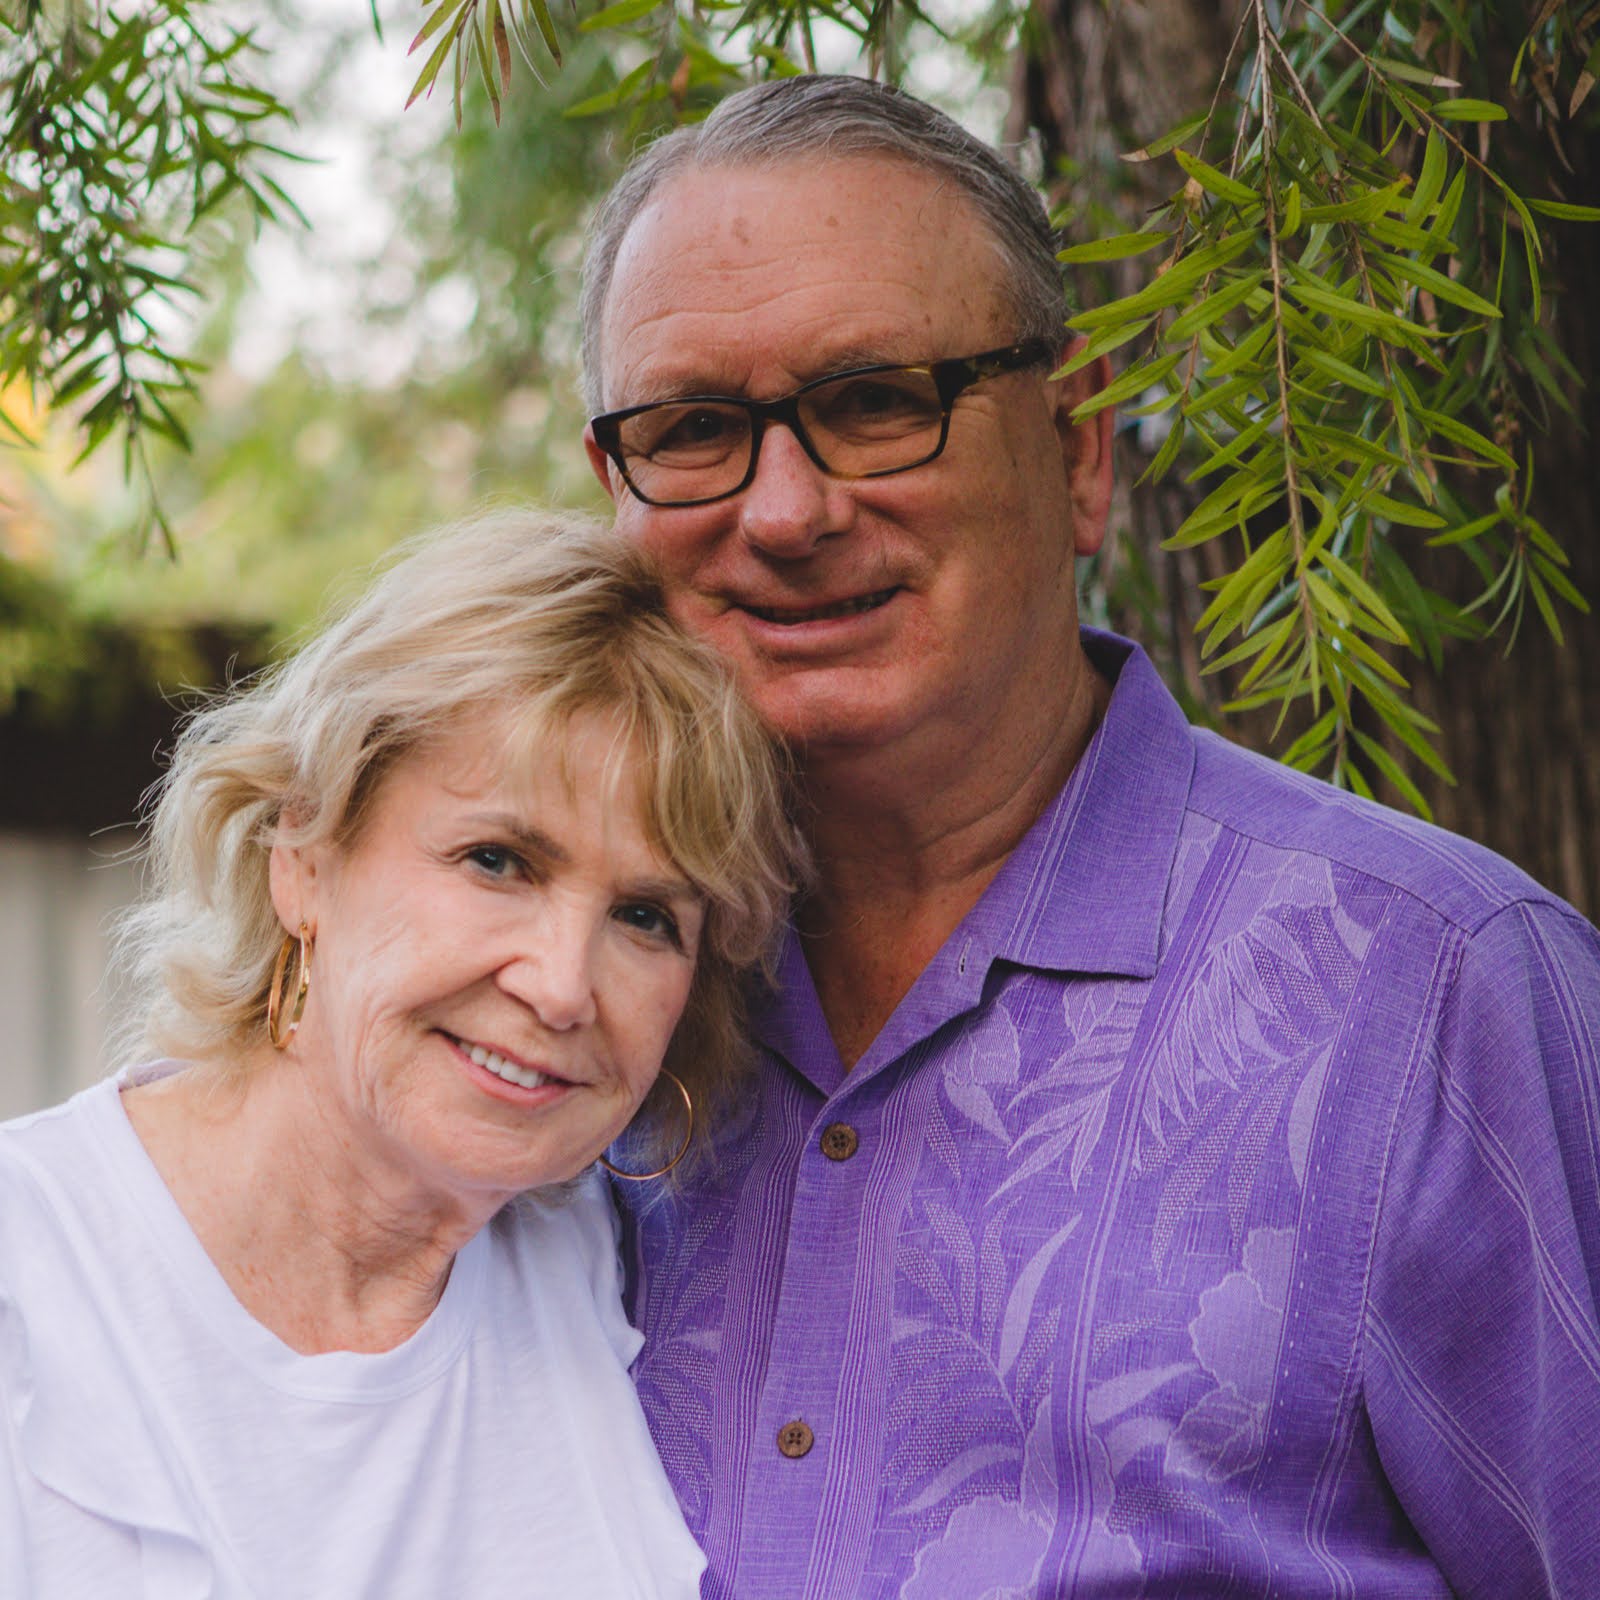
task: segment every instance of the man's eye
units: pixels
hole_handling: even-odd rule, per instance
[[[847,430],[878,430],[920,425],[940,411],[936,393],[924,391],[919,384],[887,378],[861,378],[843,383],[836,388],[825,391],[814,402],[820,421],[829,428]]]
[[[676,949],[682,949],[682,936],[676,919],[662,907],[649,902],[630,902],[618,906],[614,914],[617,920],[626,926],[651,938],[658,939]]]
[[[691,454],[727,448],[732,445],[743,431],[745,420],[741,412],[737,418],[732,414],[709,408],[694,408],[661,419],[663,424],[646,447],[645,453],[655,457]]]

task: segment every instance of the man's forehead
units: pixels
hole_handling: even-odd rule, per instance
[[[941,176],[891,158],[855,154],[772,166],[693,168],[672,175],[651,195],[621,241],[603,321],[608,405],[701,392],[773,394],[823,375],[856,366],[928,360],[972,351],[949,346],[1005,331],[1004,299],[990,230],[964,195]]]

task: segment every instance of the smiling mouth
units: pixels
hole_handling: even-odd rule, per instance
[[[745,604],[740,608],[766,622],[788,626],[852,616],[878,609],[889,601],[898,591],[898,585],[878,591],[827,605],[811,608],[779,608]]]
[[[519,1065],[490,1048],[456,1036],[446,1034],[458,1049],[476,1064],[506,1082],[527,1089],[533,1089],[565,1081]]]

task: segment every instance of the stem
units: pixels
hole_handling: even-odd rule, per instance
[[[1309,589],[1301,569],[1306,545],[1306,535],[1298,491],[1298,476],[1289,401],[1290,392],[1286,328],[1283,299],[1283,274],[1276,218],[1275,195],[1270,178],[1272,155],[1275,148],[1275,125],[1271,95],[1263,94],[1263,151],[1269,176],[1264,195],[1274,313],[1274,343],[1279,392],[1279,410],[1290,529],[1296,557],[1298,602],[1314,686],[1317,627]],[[1262,50],[1271,31],[1263,0],[1251,0]]]

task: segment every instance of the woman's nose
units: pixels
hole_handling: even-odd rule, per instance
[[[566,918],[546,921],[535,938],[500,969],[498,979],[501,989],[533,1010],[543,1026],[558,1033],[593,1022],[597,1015],[591,931]]]

